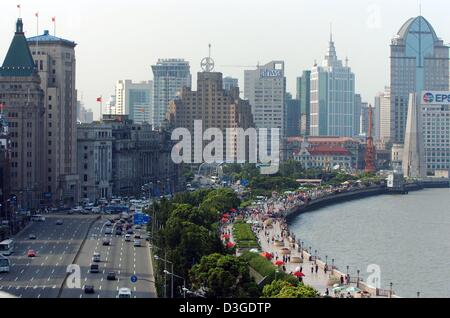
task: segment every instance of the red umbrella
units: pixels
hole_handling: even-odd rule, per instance
[[[296,272],[292,274],[298,278],[301,277],[303,277],[305,276],[305,274],[299,271]]]
[[[279,260],[278,259],[275,263],[274,261],[274,265],[279,266],[281,266],[285,264],[283,261]]]
[[[227,214],[223,214],[223,218],[229,218],[230,216],[230,214],[226,213]]]
[[[229,222],[229,219],[224,217],[223,219],[222,217],[222,223],[226,223]]]
[[[230,237],[230,234],[225,234],[224,233],[223,238],[227,240],[230,239],[231,235]]]
[[[226,245],[227,248],[233,248],[235,245],[236,244],[232,242],[228,242]]]
[[[274,257],[273,256],[272,254],[267,252],[264,252],[260,254],[261,256],[269,260],[270,260]]]

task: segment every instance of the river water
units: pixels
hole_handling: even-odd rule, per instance
[[[375,277],[367,272],[368,266],[379,265],[379,280],[381,288],[388,289],[391,281],[395,293],[402,297],[417,297],[417,292],[420,292],[420,297],[450,297],[450,189],[428,189],[422,191],[412,192],[408,195],[385,195],[337,204],[299,215],[290,222],[290,229],[300,240],[304,241],[306,247],[312,246],[312,254],[316,249],[319,256],[325,261],[327,254],[329,265],[334,257],[335,263],[341,271],[345,273],[347,264],[351,275],[355,275],[358,268],[363,278]]]

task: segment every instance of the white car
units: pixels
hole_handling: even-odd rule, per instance
[[[131,235],[130,234],[126,234],[125,239],[125,241],[130,242],[131,240]]]
[[[105,234],[112,234],[112,228],[109,227],[105,229]]]
[[[131,298],[132,294],[130,289],[128,288],[120,288],[118,292],[117,298],[118,297],[119,298]]]
[[[140,239],[136,239],[135,241],[134,239],[134,246],[137,247],[141,247],[141,240]]]
[[[101,255],[98,253],[94,253],[93,258],[92,256],[92,261],[95,263],[101,262]]]

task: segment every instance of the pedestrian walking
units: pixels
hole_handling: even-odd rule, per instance
[[[314,272],[314,268],[315,267],[311,266],[311,274],[315,273]]]
[[[319,267],[316,263],[315,268],[315,272],[317,275]]]

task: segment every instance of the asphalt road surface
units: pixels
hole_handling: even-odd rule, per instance
[[[149,298],[156,297],[153,281],[154,281],[148,243],[142,240],[142,247],[133,247],[133,241],[125,242],[124,235],[120,236],[112,235],[105,235],[107,217],[96,221],[96,216],[68,215],[52,215],[46,217],[46,222],[34,222],[15,238],[15,250],[13,255],[9,256],[12,265],[9,273],[0,273],[0,290],[21,298],[54,298],[58,297],[69,298],[116,298],[119,288],[131,288],[133,298]],[[75,262],[80,268],[80,287],[69,288],[65,282],[67,267]],[[92,257],[95,252],[101,253],[100,272],[96,274],[89,273]],[[94,285],[95,294],[84,294],[84,285]],[[115,281],[107,281],[107,273],[114,270],[117,277]],[[34,249],[38,255],[34,258],[26,257],[29,249]],[[110,246],[103,246],[103,238],[108,238],[112,241]],[[131,282],[132,274],[139,278],[135,284]],[[36,240],[29,240],[30,233],[36,235]],[[62,225],[55,225],[58,219],[64,220]],[[87,240],[82,244],[87,233]]]

